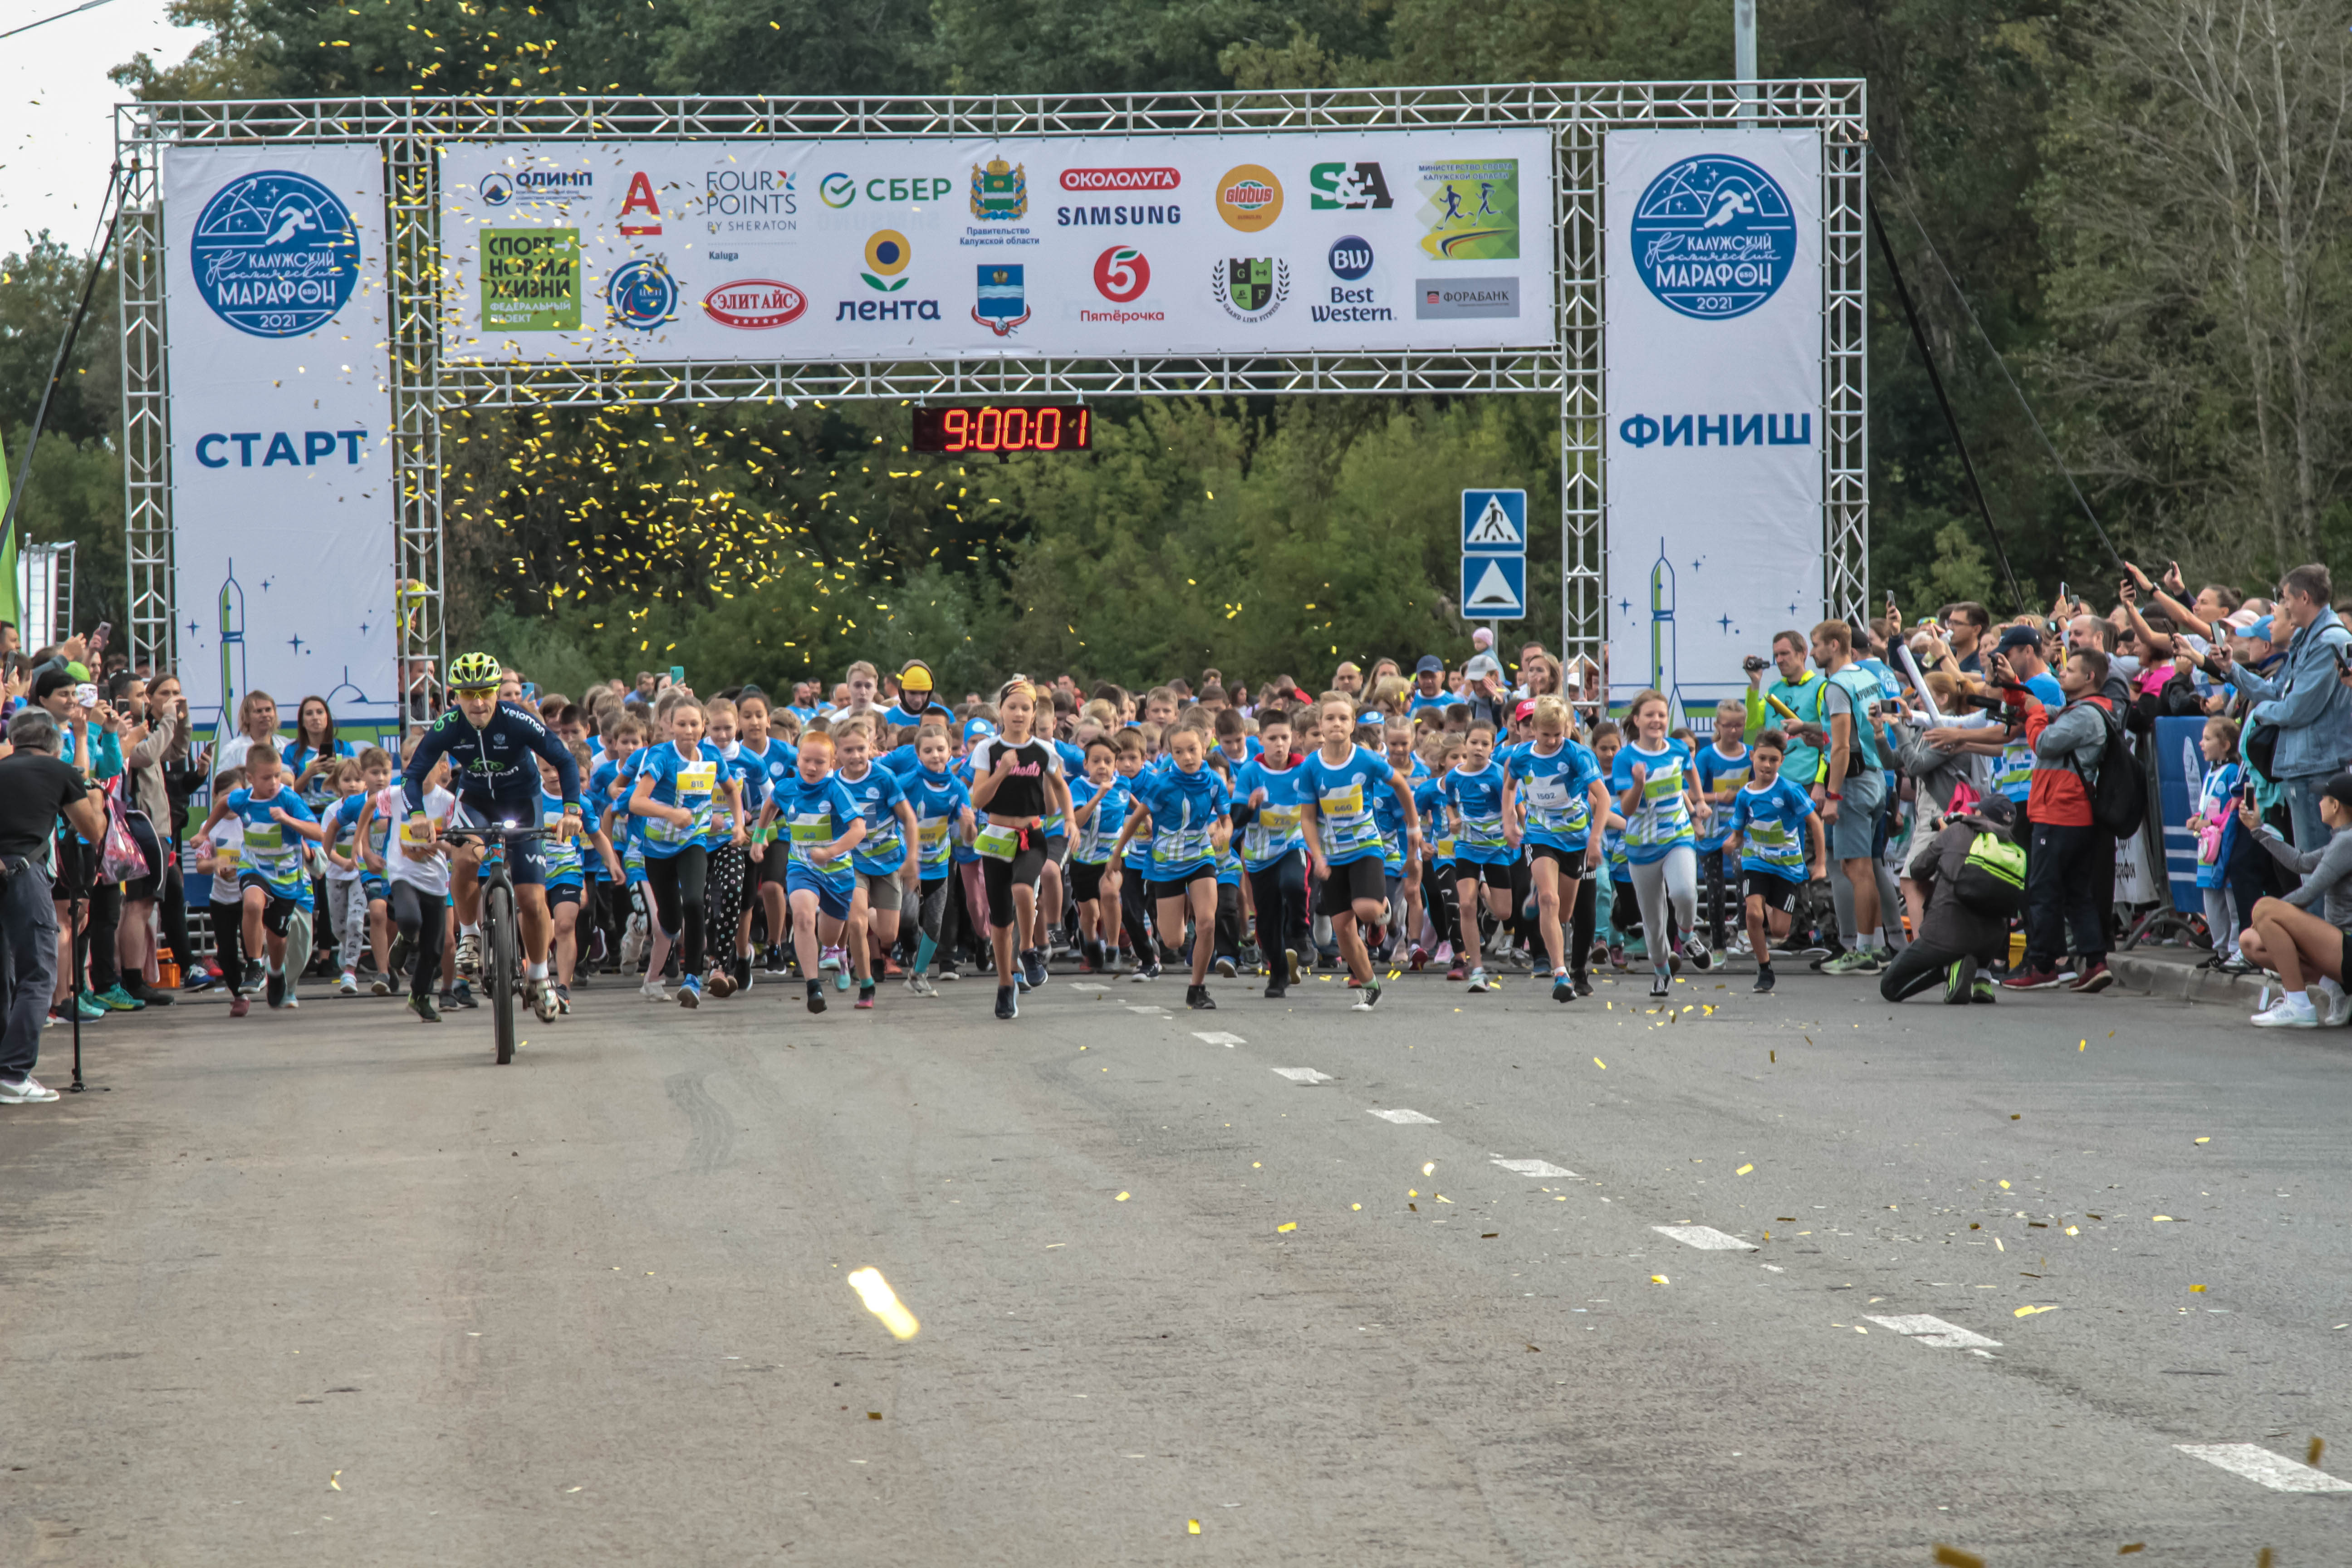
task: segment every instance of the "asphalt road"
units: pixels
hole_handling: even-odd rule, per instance
[[[2352,1035],[2257,1032],[2222,1010],[2138,998],[2038,995],[1971,1009],[1885,1005],[1864,983],[1790,975],[1769,1000],[1706,976],[1677,985],[1671,1025],[1630,981],[1565,1008],[1523,981],[1490,997],[1409,976],[1368,1016],[1328,981],[1269,1005],[1241,981],[1195,1016],[1171,983],[1087,988],[1061,974],[1005,1026],[982,984],[810,1018],[782,983],[689,1015],[602,986],[499,1069],[483,1012],[427,1029],[387,1002],[324,1000],[233,1025],[217,1003],[89,1031],[91,1093],[0,1113],[0,1562],[111,1564],[658,1563],[1930,1564],[1944,1542],[1996,1567],[2115,1562],[2316,1566],[2352,1559],[2351,1258]],[[922,1325],[897,1342],[845,1280],[871,1266]],[[1702,1226],[1746,1246],[1700,1249],[1656,1227]],[[65,1043],[52,1030],[43,1075],[62,1083]]]

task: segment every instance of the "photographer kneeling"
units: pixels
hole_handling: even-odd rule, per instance
[[[1995,795],[1979,803],[1976,810],[1955,817],[1912,856],[1906,877],[1927,889],[1927,910],[1918,936],[1893,960],[1880,981],[1884,999],[1900,1002],[1942,980],[1946,1004],[1992,1003],[1997,992],[1984,971],[2006,950],[2009,918],[2022,910],[2025,901],[2023,852],[2014,842],[2015,807],[2006,797]]]
[[[32,1078],[42,1029],[53,998],[59,942],[47,856],[60,816],[92,844],[101,840],[107,825],[96,787],[75,767],[58,759],[59,731],[52,715],[36,707],[16,712],[6,727],[11,753],[0,759],[0,997],[5,997],[5,1023],[0,1025],[0,1104],[53,1101],[59,1097]]]

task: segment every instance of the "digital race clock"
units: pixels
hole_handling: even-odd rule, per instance
[[[1084,451],[1090,449],[1091,409],[1082,405],[1023,406],[985,405],[915,408],[912,447],[915,451],[929,453],[1036,452]]]

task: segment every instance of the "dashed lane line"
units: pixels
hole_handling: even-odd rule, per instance
[[[2175,1446],[2179,1450],[2277,1491],[2302,1493],[2352,1493],[2352,1484],[2311,1467],[2284,1458],[2252,1443]]]
[[[1435,1124],[1439,1120],[1409,1109],[1370,1109],[1368,1113],[1392,1123],[1401,1124]]]
[[[2000,1348],[2000,1342],[1927,1314],[1909,1314],[1891,1316],[1870,1316],[1866,1321],[1933,1347],[1969,1350]]]
[[[1659,1225],[1651,1228],[1695,1248],[1704,1250],[1759,1250],[1754,1245],[1706,1226],[1672,1226]]]
[[[1309,1068],[1276,1068],[1272,1069],[1276,1074],[1297,1083],[1306,1084],[1336,1081],[1331,1076]]]
[[[1246,1042],[1241,1037],[1222,1031],[1194,1032],[1193,1037],[1206,1043],[1232,1048]]]
[[[1550,1177],[1577,1177],[1577,1173],[1539,1159],[1526,1159],[1518,1160],[1493,1157],[1490,1162],[1495,1165],[1523,1176],[1533,1178]]]

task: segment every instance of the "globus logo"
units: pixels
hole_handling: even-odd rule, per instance
[[[803,291],[788,283],[768,279],[749,279],[723,284],[709,290],[701,304],[712,320],[724,326],[743,331],[772,330],[790,323],[803,316],[808,300]]]
[[[1093,279],[1097,290],[1108,300],[1119,303],[1130,302],[1145,292],[1150,281],[1150,268],[1143,253],[1131,247],[1113,247],[1102,252],[1094,264]]]
[[[1260,232],[1274,224],[1283,208],[1283,192],[1279,182],[1270,170],[1256,164],[1244,164],[1228,171],[1217,183],[1216,204],[1219,216],[1233,227],[1246,233]]]

